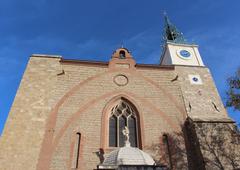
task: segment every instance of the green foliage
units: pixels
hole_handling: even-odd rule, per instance
[[[227,80],[229,88],[227,92],[227,97],[226,106],[229,107],[233,107],[235,109],[240,111],[240,67],[235,74],[236,75],[232,76]]]

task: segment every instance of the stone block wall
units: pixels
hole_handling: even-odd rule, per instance
[[[142,146],[143,150],[154,156],[155,152],[150,149],[152,145],[159,144],[163,133],[168,132],[177,131],[182,128],[180,126],[186,116],[179,87],[175,82],[171,82],[173,76],[173,68],[158,68],[152,69],[148,67],[138,67],[134,69],[125,68],[109,69],[107,65],[100,67],[98,65],[78,63],[70,63],[64,60],[61,64],[64,71],[63,75],[58,76],[57,87],[56,94],[62,94],[61,103],[56,109],[55,118],[54,132],[52,138],[54,144],[49,169],[63,169],[74,168],[72,163],[74,158],[71,154],[71,143],[77,131],[81,133],[81,150],[79,162],[81,166],[80,169],[94,169],[100,162],[98,154],[99,150],[103,149],[106,154],[115,148],[109,148],[107,138],[103,131],[104,123],[108,124],[108,120],[103,120],[104,114],[104,110],[113,99],[119,97],[123,97],[132,102],[137,108],[140,115],[141,123],[141,128]],[[120,75],[124,75],[128,80],[126,85],[122,86],[115,82],[115,78]]]
[[[232,121],[228,116],[217,90],[209,69],[205,67],[181,66],[175,66],[175,73],[178,77],[178,82],[181,88],[182,94],[184,101],[187,113],[188,116],[195,120],[206,120]],[[194,77],[198,79],[196,83],[192,80]]]
[[[80,169],[85,170],[96,169],[105,154],[115,149],[108,146],[108,126],[109,110],[111,103],[119,99],[123,98],[127,100],[136,107],[139,114],[140,147],[146,152],[153,156],[155,160],[162,162],[166,149],[163,143],[163,134],[180,134],[182,131],[182,127],[187,117],[191,117],[197,120],[214,119],[229,120],[229,119],[219,97],[208,69],[201,67],[167,66],[135,65],[133,60],[129,57],[125,62],[116,58],[108,63],[65,60],[58,57],[41,57],[33,56],[30,59],[18,90],[4,130],[0,145],[0,164],[2,169],[22,169],[26,170],[35,169],[41,170],[46,169],[58,170],[73,169]],[[186,167],[186,156],[185,147],[182,138],[180,144],[180,149],[185,152],[181,157],[181,161],[179,161],[177,155],[172,157],[175,159],[173,168]],[[188,74],[199,74],[203,82],[203,85],[192,85],[189,81]],[[81,134],[80,150],[78,159],[76,160],[77,137],[77,133]],[[165,155],[165,164],[169,163]],[[78,161],[78,167],[75,166]]]
[[[0,169],[5,170],[22,169],[26,170],[35,169],[38,161],[39,154],[45,131],[45,125],[47,121],[49,114],[53,104],[51,97],[51,94],[54,93],[56,81],[57,81],[57,74],[61,71],[60,62],[59,64],[60,58],[59,57],[49,58],[31,57],[28,63],[10,111],[0,142]]]
[[[185,124],[187,140],[188,159],[189,163],[189,169],[202,169],[221,170],[226,169],[231,170],[240,169],[240,152],[239,154],[240,146],[240,134],[236,126],[232,121],[232,123],[228,122],[195,122],[190,119],[188,119]]]
[[[181,124],[186,116],[182,99],[180,89],[176,82],[171,81],[174,77],[173,68],[139,66],[131,68],[126,67],[112,68],[108,67],[108,64],[98,63],[73,62],[61,60],[61,58],[32,56],[30,59],[19,88],[7,121],[1,141],[1,166],[5,169],[13,169],[17,166],[20,169],[68,169],[74,167],[73,159],[74,147],[76,145],[75,136],[77,132],[81,132],[81,140],[79,164],[79,169],[95,169],[100,162],[98,155],[99,149],[104,149],[105,154],[114,149],[108,147],[107,135],[103,128],[107,126],[109,120],[103,120],[104,115],[108,119],[107,113],[104,113],[104,109],[112,99],[123,97],[132,102],[137,108],[140,115],[141,137],[142,149],[154,156],[154,152],[148,149],[151,146],[160,142],[163,132],[179,131]],[[121,80],[123,74],[127,79],[127,85],[121,85]]]

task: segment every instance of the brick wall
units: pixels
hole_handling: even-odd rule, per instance
[[[180,131],[183,123],[188,115],[194,118],[201,119],[206,119],[217,118],[228,119],[209,72],[207,68],[187,67],[182,66],[170,67],[150,66],[138,65],[134,68],[133,61],[129,59],[129,67],[125,63],[124,67],[120,67],[121,63],[116,63],[117,59],[109,65],[105,63],[63,61],[59,58],[39,57],[31,57],[16,96],[7,121],[1,141],[0,150],[0,162],[2,169],[36,169],[53,169],[57,170],[74,168],[74,154],[76,151],[76,133],[81,132],[81,139],[79,163],[79,170],[95,169],[100,162],[98,153],[101,147],[106,154],[115,148],[108,148],[108,131],[103,131],[108,125],[108,112],[107,108],[113,99],[124,97],[135,105],[140,115],[140,127],[142,145],[142,149],[153,156],[157,161],[161,155],[153,148],[161,144],[163,133],[176,133]],[[188,77],[188,73],[195,74],[200,74],[204,85],[190,85]],[[216,104],[218,111],[213,107],[212,101]],[[189,102],[191,105],[191,110],[189,110]],[[118,67],[114,67],[114,64],[118,64]]]
[[[3,133],[1,137],[0,150],[0,163],[1,169],[7,170],[18,169],[36,169],[39,154],[45,130],[45,125],[51,109],[53,104],[51,97],[54,92],[56,81],[56,74],[60,72],[60,66],[59,62],[60,58],[48,58],[32,57],[29,61],[18,90],[9,114]]]
[[[202,67],[180,66],[175,66],[176,72],[175,70],[175,74],[179,76],[178,81],[181,88],[186,109],[189,117],[190,117],[195,120],[202,120],[227,121],[231,121],[229,117],[228,116],[217,90],[211,75],[208,69],[209,68]],[[199,76],[202,82],[202,84],[192,84],[190,81],[189,75]]]

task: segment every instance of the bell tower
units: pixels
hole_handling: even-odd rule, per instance
[[[200,54],[198,50],[198,46],[194,44],[188,42],[174,24],[172,24],[166,14],[164,14],[165,26],[164,24],[163,45],[163,51],[160,63],[160,65],[174,65],[176,77],[172,80],[177,82],[180,87],[182,92],[182,96],[185,104],[185,108],[187,113],[187,117],[189,117],[194,120],[209,121],[224,120],[229,120],[226,111],[218,93],[209,69],[205,66],[203,62]]]
[[[184,37],[182,32],[180,32],[174,24],[172,24],[166,14],[164,14],[165,25],[164,26],[163,45],[164,45],[163,52],[161,58],[160,65],[181,65],[200,66],[204,66],[202,59],[198,50],[198,46],[194,44],[188,43]]]

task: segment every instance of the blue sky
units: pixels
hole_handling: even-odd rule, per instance
[[[138,63],[151,63],[158,64],[161,51],[161,41],[163,26],[163,11],[167,11],[171,20],[184,34],[187,39],[194,42],[199,45],[200,51],[204,62],[210,69],[222,99],[225,100],[226,82],[227,77],[233,74],[240,65],[240,58],[239,54],[240,48],[240,14],[239,9],[240,5],[240,1],[236,0],[220,0],[216,1],[202,0],[124,0],[119,1],[107,0],[39,0],[35,1],[31,0],[1,0],[0,3],[0,106],[0,135],[28,60],[30,55],[34,53],[47,54],[54,54],[61,55],[65,58],[77,59],[100,60],[108,61],[113,51],[123,43],[131,52]],[[240,113],[229,108],[229,115],[240,124]]]

